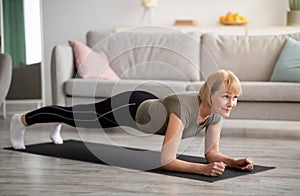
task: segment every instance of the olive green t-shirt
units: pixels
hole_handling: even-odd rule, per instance
[[[215,124],[219,122],[222,118],[219,114],[214,114],[210,115],[208,119],[203,122],[202,124],[198,125],[199,108],[201,101],[199,97],[198,93],[190,92],[186,92],[188,93],[183,93],[171,95],[164,98],[158,99],[150,99],[145,101],[138,107],[136,115],[136,122],[141,132],[156,134],[164,135],[166,131],[169,119],[170,114],[173,113],[183,122],[184,128],[182,138],[192,137],[196,135],[204,128],[211,124]]]

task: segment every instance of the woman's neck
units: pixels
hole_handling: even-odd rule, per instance
[[[200,124],[204,122],[211,114],[211,109],[207,106],[202,103],[200,103],[199,110],[198,123]]]

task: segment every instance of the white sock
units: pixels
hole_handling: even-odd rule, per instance
[[[52,125],[52,130],[50,136],[51,141],[56,144],[63,144],[63,140],[60,134],[61,126],[63,124],[59,123],[56,123]]]
[[[10,123],[10,140],[12,145],[14,149],[25,149],[24,140],[25,127],[26,127],[22,122],[21,118],[22,114],[16,114],[12,116]]]

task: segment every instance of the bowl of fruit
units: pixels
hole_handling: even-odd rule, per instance
[[[219,21],[221,24],[226,25],[244,25],[248,23],[248,18],[239,14],[240,13],[235,13],[229,12],[224,16],[220,16]]]

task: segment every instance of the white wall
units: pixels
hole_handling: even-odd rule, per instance
[[[34,0],[25,0],[24,3],[24,15],[25,27],[26,57],[26,64],[32,64],[36,63],[41,62],[42,55],[41,46],[41,33],[40,8],[40,1]]]
[[[93,29],[106,31],[110,31],[119,26],[136,25],[140,24],[143,9],[140,5],[140,0],[42,0],[43,24],[43,33],[45,76],[46,104],[50,104],[51,96],[50,71],[50,63],[51,49],[57,44],[67,44],[67,40],[76,40],[84,42],[86,32]],[[286,24],[286,12],[288,8],[287,0],[199,0],[158,0],[159,5],[156,9],[156,24],[161,25],[171,25],[175,19],[186,18],[193,18],[198,19],[200,26],[218,26],[218,20],[220,15],[225,15],[228,11],[237,12],[248,17],[250,22],[248,26],[281,26]]]

